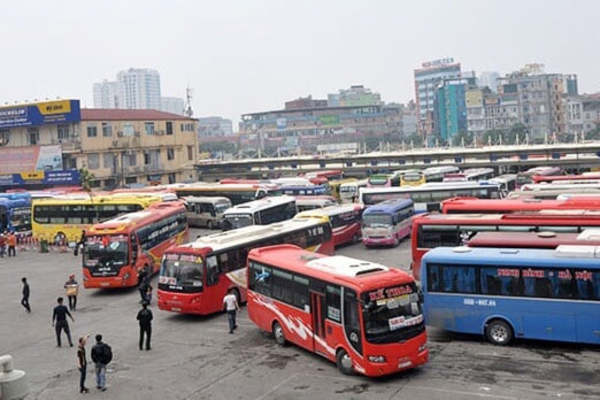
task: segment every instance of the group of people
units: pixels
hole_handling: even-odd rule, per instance
[[[16,257],[16,252],[17,238],[14,232],[10,232],[6,231],[3,233],[0,232],[0,257],[4,257],[5,252],[7,251],[9,257]]]

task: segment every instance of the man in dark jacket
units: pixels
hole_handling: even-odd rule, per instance
[[[91,356],[92,360],[95,364],[95,368],[97,385],[97,389],[102,391],[106,391],[106,367],[108,363],[112,360],[112,351],[109,345],[102,342],[102,335],[97,334],[95,338],[97,343],[93,347],[91,352]]]
[[[22,280],[23,285],[22,294],[22,298],[21,302],[22,306],[26,309],[29,314],[31,311],[29,303],[30,288],[25,277],[23,277]]]
[[[139,334],[139,350],[142,350],[144,338],[144,334],[146,337],[146,350],[150,350],[151,333],[152,329],[151,324],[153,317],[152,311],[147,308],[148,304],[144,301],[143,308],[137,313],[137,319],[139,322],[140,333]]]
[[[149,275],[146,267],[145,267],[139,272],[138,276],[138,280],[139,284],[138,289],[141,298],[140,303],[142,303],[146,302],[146,298],[148,286],[148,280],[152,278]]]
[[[77,354],[77,362],[78,368],[80,372],[80,393],[87,393],[89,389],[85,387],[85,383],[87,368],[87,362],[85,349],[85,345],[89,335],[79,338],[79,344]]]
[[[69,316],[74,323],[74,319],[66,306],[63,305],[63,298],[59,297],[57,300],[58,305],[54,308],[53,313],[52,320],[52,324],[55,328],[56,335],[57,341],[57,347],[61,347],[61,331],[64,330],[67,336],[69,343],[70,347],[74,347],[71,339],[70,330],[66,317]]]

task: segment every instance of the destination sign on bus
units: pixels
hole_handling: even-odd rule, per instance
[[[390,299],[413,293],[413,290],[410,285],[404,285],[390,288],[382,288],[375,291],[372,291],[368,293],[369,300],[372,301]]]

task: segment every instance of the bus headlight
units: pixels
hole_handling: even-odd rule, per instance
[[[382,363],[386,362],[385,356],[381,355],[376,355],[378,356],[368,356],[368,360],[371,362],[376,363]]]
[[[418,348],[418,353],[420,353],[426,350],[427,348],[427,344],[425,343],[421,345]]]

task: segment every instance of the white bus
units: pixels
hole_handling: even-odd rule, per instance
[[[460,173],[460,168],[453,166],[443,166],[441,167],[430,167],[423,170],[423,173],[427,182],[441,182],[446,174],[453,173]]]
[[[555,199],[559,199],[560,196],[577,194],[594,195],[600,196],[600,188],[576,188],[567,190],[565,189],[541,190],[529,191],[514,191],[509,193],[506,198],[511,200],[514,199],[530,199],[543,200],[547,199],[551,200]]]
[[[228,208],[232,207],[231,201],[225,197],[209,197],[189,196],[182,199],[186,202],[186,213],[188,224],[192,227],[206,227],[209,229],[213,229],[222,227],[224,219],[224,213]]]
[[[497,199],[501,198],[501,193],[498,185],[485,182],[457,182],[453,183],[427,183],[419,186],[407,187],[361,188],[359,198],[360,202],[366,206],[374,205],[386,200],[408,198],[412,199],[414,204],[415,213],[419,213],[440,210],[440,202],[447,199],[455,197],[474,197],[484,199]]]
[[[468,181],[473,181],[488,180],[494,177],[494,170],[491,168],[472,168],[468,169],[465,169],[463,172],[465,176]]]
[[[340,200],[343,203],[349,203],[353,202],[357,199],[359,190],[360,188],[367,187],[368,179],[363,179],[358,181],[343,183],[339,186]]]
[[[565,192],[573,190],[588,189],[600,189],[600,182],[590,183],[561,183],[559,184],[526,184],[521,186],[520,190],[524,192],[527,191],[545,191],[562,190]]]
[[[296,201],[294,197],[283,195],[281,196],[269,197],[237,205],[228,209],[224,213],[224,219],[223,228],[227,230],[239,228],[252,225],[265,225],[290,219],[294,217],[297,212]]]
[[[296,204],[298,212],[322,208],[332,206],[338,204],[332,196],[295,196],[296,200]]]
[[[493,183],[500,185],[501,191],[506,194],[515,190],[516,189],[517,175],[515,174],[505,174],[489,179],[488,182]]]

